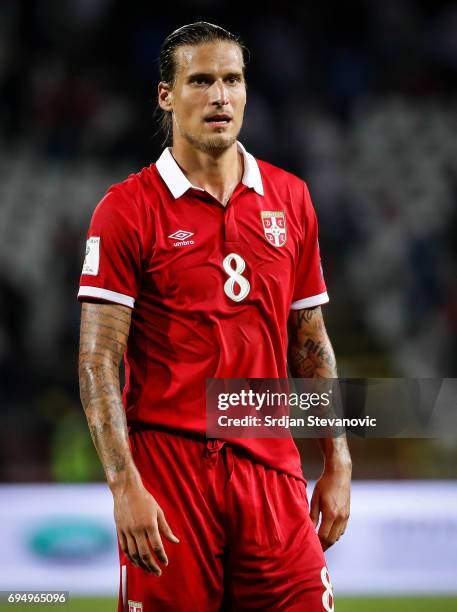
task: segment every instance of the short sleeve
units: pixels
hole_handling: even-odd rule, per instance
[[[125,200],[119,190],[111,189],[100,202],[93,213],[87,236],[86,249],[78,295],[78,299],[82,300],[86,298],[100,300],[123,305],[133,308],[137,297],[141,280],[141,237],[136,204]]]
[[[303,182],[304,192],[305,220],[304,225],[304,233],[299,255],[296,271],[293,300],[292,298],[291,310],[297,310],[317,306],[328,302],[329,300],[323,274],[319,249],[318,236],[318,227],[316,215],[311,200],[307,186]]]

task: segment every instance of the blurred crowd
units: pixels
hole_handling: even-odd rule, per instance
[[[76,376],[79,311],[76,295],[89,216],[108,186],[157,159],[164,144],[155,115],[158,51],[165,36],[176,27],[200,19],[216,22],[241,35],[252,53],[247,67],[248,103],[241,140],[253,154],[298,174],[308,182],[319,218],[321,251],[331,302],[325,312],[343,376],[454,377],[457,366],[457,2],[398,0],[313,3],[293,1],[282,4],[198,0],[174,2],[169,8],[153,3],[128,3],[115,0],[2,0],[0,10],[0,401],[1,416],[0,480],[84,480],[101,476],[79,407]],[[420,474],[444,476],[437,457],[447,450],[437,443],[419,453],[413,443],[388,454],[378,448],[372,474],[404,476],[413,453]]]

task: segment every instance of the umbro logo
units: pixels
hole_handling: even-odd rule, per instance
[[[183,230],[179,230],[168,236],[170,238],[176,240],[183,241],[190,237],[190,236],[194,235],[194,233]]]
[[[172,245],[176,247],[192,245],[195,243],[194,240],[187,240],[195,233],[182,230],[178,230],[167,237],[177,242]]]

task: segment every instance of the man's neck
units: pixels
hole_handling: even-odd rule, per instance
[[[172,155],[181,168],[188,179],[194,186],[202,188],[219,201],[222,205],[226,205],[243,175],[243,159],[235,143],[223,153],[216,156],[200,151],[186,143],[182,143],[178,141],[172,145]]]

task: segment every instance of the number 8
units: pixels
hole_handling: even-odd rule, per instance
[[[245,260],[239,255],[235,253],[231,253],[225,257],[223,261],[223,266],[229,277],[224,284],[224,292],[229,298],[236,302],[242,301],[250,292],[250,283],[242,274],[246,266]],[[235,294],[235,285],[239,285],[239,291]],[[235,268],[232,267],[233,260],[235,263]]]
[[[325,612],[334,612],[333,588],[331,583],[327,568],[324,566],[321,571],[321,579],[324,586],[325,590],[322,596],[322,602]]]

